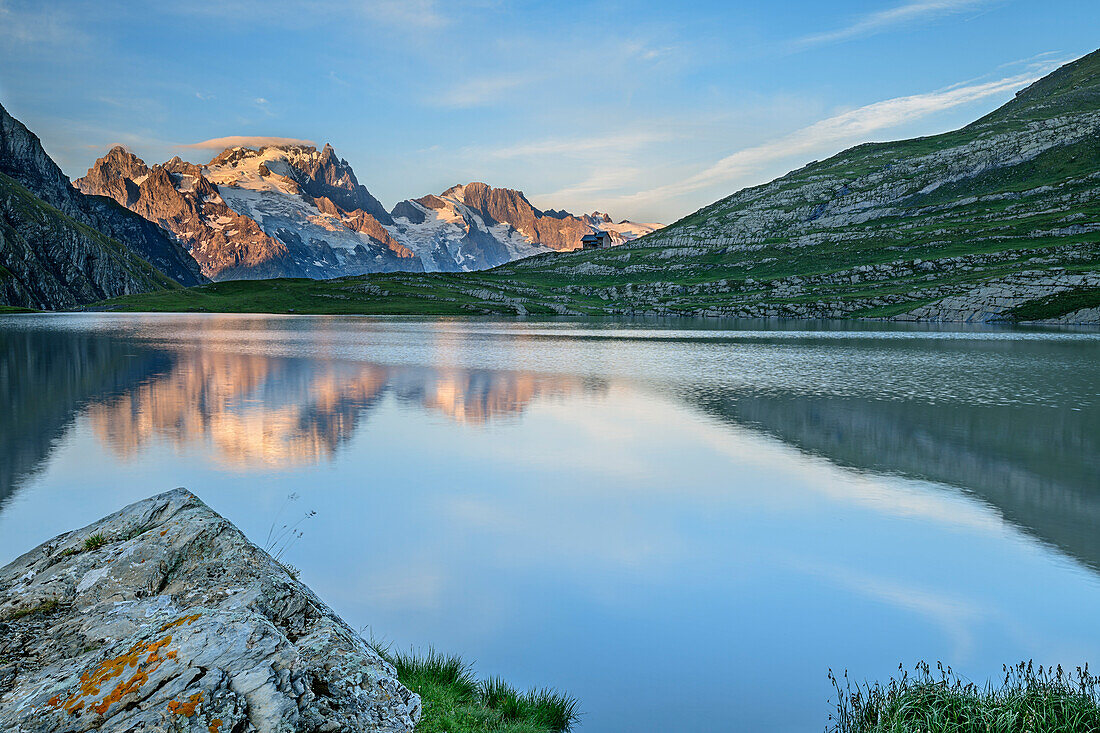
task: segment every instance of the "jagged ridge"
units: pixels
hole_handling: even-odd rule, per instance
[[[280,276],[322,278],[388,271],[463,271],[483,269],[553,249],[574,249],[583,235],[600,228],[608,229],[617,244],[660,226],[613,221],[604,213],[575,217],[565,212],[540,212],[518,190],[493,188],[481,182],[453,187],[440,195],[399,202],[390,213],[358,181],[350,165],[327,144],[321,150],[305,145],[227,148],[202,167],[176,158],[153,168],[120,146],[111,150],[75,183],[84,192],[107,196],[172,232],[200,263],[205,274],[217,280],[266,278]]]

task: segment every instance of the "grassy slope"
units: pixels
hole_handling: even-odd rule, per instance
[[[861,145],[793,172],[766,185],[740,191],[634,243],[610,250],[540,255],[483,272],[462,274],[386,274],[319,282],[289,280],[216,284],[178,293],[133,296],[109,303],[107,307],[131,310],[164,310],[390,314],[551,313],[600,314],[633,313],[755,315],[843,314],[853,316],[891,316],[985,281],[1024,271],[1100,271],[1100,136],[1092,134],[1073,140],[1063,137],[1035,157],[1020,159],[1036,132],[1034,121],[1055,120],[1079,130],[1089,115],[1100,113],[1100,51],[1060,69],[1022,92],[1007,105],[958,131],[912,140]],[[982,145],[994,148],[992,166]],[[1043,312],[1059,316],[1056,305],[1058,301]]]

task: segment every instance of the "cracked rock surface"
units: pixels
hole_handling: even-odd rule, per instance
[[[0,731],[197,731],[217,733],[256,731],[412,731],[421,714],[420,698],[399,683],[394,669],[314,594],[234,526],[185,489],[176,489],[131,505],[83,529],[63,534],[28,552],[0,570]]]

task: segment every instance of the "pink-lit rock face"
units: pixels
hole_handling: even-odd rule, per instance
[[[171,232],[189,250],[207,276],[217,280],[277,277],[326,277],[382,271],[422,269],[414,255],[391,238],[375,216],[389,217],[381,206],[356,180],[347,164],[335,158],[329,146],[320,153],[313,148],[294,145],[255,150],[241,147],[225,150],[204,167],[175,158],[151,168],[134,155],[117,146],[95,163],[86,176],[73,183],[85,193],[105,195]]]
[[[395,670],[314,594],[230,523],[182,488],[141,500],[87,527],[51,539],[0,570],[0,726],[5,730],[223,730],[300,731],[321,729],[402,733],[412,731],[421,714],[420,699],[397,681]]]
[[[474,183],[452,187],[443,193],[401,202],[390,213],[358,181],[350,165],[327,144],[319,151],[309,144],[290,143],[257,147],[229,147],[201,166],[176,158],[152,167],[122,147],[115,147],[74,184],[85,193],[107,196],[172,233],[189,250],[207,276],[217,280],[262,278],[279,276],[323,278],[385,271],[463,271],[483,269],[542,252],[577,249],[583,236],[598,229],[607,230],[616,244],[656,230],[660,225],[618,222],[599,212],[577,217],[562,211],[538,211],[520,191]]]

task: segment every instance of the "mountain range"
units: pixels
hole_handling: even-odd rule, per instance
[[[608,216],[537,210],[520,192],[473,182],[384,209],[328,145],[227,149],[202,166],[175,159],[151,167],[121,147],[113,149],[72,187],[32,134],[0,108],[0,303],[58,309],[115,297],[100,307],[140,310],[241,310],[266,312],[460,314],[528,314],[828,318],[886,318],[917,321],[1041,321],[1100,324],[1100,57],[1100,50],[1067,64],[1022,90],[1007,104],[961,129],[929,137],[859,145],[765,184],[734,193],[666,227],[612,222]],[[610,250],[572,252],[581,236],[595,228],[609,230],[622,244]],[[252,280],[287,276],[330,279]]]
[[[188,290],[122,299],[109,307],[178,310],[207,309],[312,312],[697,316],[739,318],[885,318],[909,321],[1100,323],[1100,54],[1098,50],[1058,69],[1022,90],[1004,106],[960,129],[928,137],[860,145],[794,171],[771,182],[737,192],[653,233],[609,250],[540,254],[484,271],[452,276],[430,273],[395,273],[367,278],[254,288],[242,283],[213,284]]]
[[[358,181],[350,165],[327,144],[321,150],[303,145],[228,148],[202,166],[176,158],[152,167],[120,146],[112,149],[73,184],[85,194],[105,196],[167,230],[192,254],[206,276],[216,280],[286,277],[327,278],[389,271],[464,271],[484,269],[538,253],[579,248],[581,237],[599,228],[607,230],[620,243],[655,230],[659,225],[614,222],[606,215],[598,213],[577,217],[563,211],[538,211],[520,191],[473,183],[453,187],[442,193],[401,202],[388,212]]]

